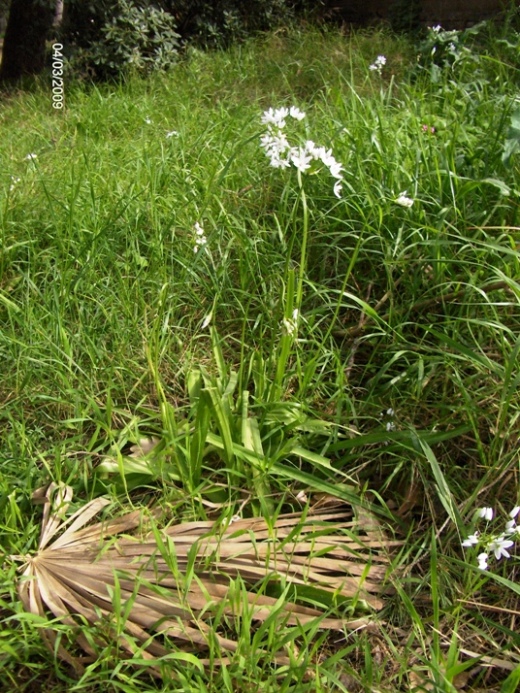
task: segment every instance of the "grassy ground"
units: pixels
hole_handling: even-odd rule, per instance
[[[0,573],[0,682],[5,690],[86,691],[271,691],[515,691],[520,677],[518,559],[490,559],[487,572],[477,569],[477,548],[461,549],[461,541],[475,530],[475,508],[492,505],[498,518],[487,529],[499,531],[518,498],[520,302],[519,158],[502,156],[518,135],[510,127],[519,87],[518,33],[485,27],[464,46],[454,37],[439,36],[437,57],[445,46],[446,63],[431,67],[431,43],[419,70],[415,46],[384,33],[280,32],[221,54],[190,53],[172,73],[115,86],[88,86],[67,80],[65,110],[52,110],[50,85],[43,80],[36,92],[11,95],[0,115],[0,322],[0,427],[0,529],[5,557]],[[113,657],[108,645],[78,679],[45,648],[39,636],[43,621],[25,616],[16,594],[17,563],[8,557],[35,551],[42,511],[30,501],[33,491],[52,480],[72,485],[77,504],[105,492],[124,508],[157,502],[171,520],[202,520],[242,513],[244,517],[296,509],[321,491],[361,505],[371,502],[391,533],[404,540],[386,581],[395,589],[370,629],[357,633],[297,632],[282,624],[257,630],[244,620],[235,625],[240,648],[225,666],[201,670],[190,660],[171,663],[163,683]],[[272,168],[260,145],[263,110],[294,105],[306,112],[306,120],[286,124],[291,142],[310,140],[331,149],[344,167],[341,199],[335,196],[329,172]],[[152,435],[161,442],[134,470],[126,454],[130,445]],[[291,664],[276,668],[273,653],[291,650]],[[380,53],[388,59],[381,73],[368,67]],[[197,246],[196,222],[203,228],[207,244]]]

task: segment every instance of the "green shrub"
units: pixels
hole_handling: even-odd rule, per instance
[[[176,32],[174,16],[164,10],[151,6],[138,7],[128,0],[117,0],[111,11],[107,5],[101,9],[106,19],[97,36],[90,44],[80,48],[71,60],[71,68],[96,77],[105,78],[118,75],[131,69],[140,72],[148,72],[154,70],[164,70],[170,68],[177,60],[180,35]],[[96,23],[92,17],[90,24]]]
[[[306,0],[216,0],[210,3],[205,0],[157,0],[153,5],[147,0],[100,0],[96,2],[81,2],[74,0],[68,5],[60,39],[69,51],[69,66],[71,71],[101,79],[115,76],[131,67],[144,72],[154,69],[167,69],[176,59],[179,42],[205,48],[226,47],[255,33],[270,30],[289,23],[297,16],[320,4]]]

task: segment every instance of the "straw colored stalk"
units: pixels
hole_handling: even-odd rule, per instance
[[[71,488],[51,484],[43,497],[44,507],[38,552],[34,556],[14,557],[24,560],[19,588],[20,596],[26,611],[43,616],[50,612],[63,623],[76,627],[81,622],[94,625],[106,621],[113,626],[124,609],[126,618],[123,629],[118,629],[117,644],[126,656],[138,655],[151,660],[169,653],[161,634],[168,635],[182,651],[201,653],[208,650],[210,641],[217,641],[223,653],[236,651],[237,642],[216,632],[210,622],[216,611],[222,616],[233,618],[248,608],[253,620],[262,621],[270,615],[277,604],[277,599],[250,589],[267,577],[285,584],[306,585],[349,598],[363,599],[376,610],[382,606],[381,587],[388,565],[387,551],[395,542],[389,542],[375,523],[364,520],[365,529],[361,530],[350,509],[333,508],[281,515],[271,524],[260,518],[236,520],[226,525],[207,521],[181,523],[144,535],[122,536],[123,532],[138,530],[142,521],[142,511],[136,511],[94,524],[87,525],[111,501],[101,498],[90,501],[66,520],[65,513],[72,497]],[[305,624],[321,617],[320,628],[337,630],[365,628],[372,622],[367,618],[351,620],[324,617],[320,610],[288,601],[282,607],[282,618],[287,625]],[[50,627],[41,631],[46,644],[79,671],[97,656],[92,642],[77,628],[76,642],[89,656],[85,658],[72,655],[58,641],[54,630]],[[232,598],[234,580],[244,587],[241,599]],[[281,654],[276,656],[277,663],[288,663],[288,658]]]

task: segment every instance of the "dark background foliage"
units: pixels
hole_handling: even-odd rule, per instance
[[[148,59],[146,67],[166,67],[168,62],[163,56],[154,62],[154,45],[164,34],[169,36],[173,25],[182,45],[194,45],[201,48],[222,48],[257,32],[269,30],[288,23],[308,12],[311,6],[316,10],[321,3],[307,0],[218,0],[211,2],[204,0],[158,0],[152,3],[141,0],[100,0],[96,2],[70,2],[66,4],[63,22],[59,34],[60,41],[65,45],[74,70],[96,77],[114,76],[128,68],[129,49],[133,47]],[[152,29],[149,19],[151,11],[157,19]],[[128,31],[133,20],[135,25],[135,32]],[[137,41],[138,34],[143,34],[142,40]],[[129,6],[135,9],[133,13],[128,11]]]

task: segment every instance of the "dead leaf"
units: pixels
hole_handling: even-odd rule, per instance
[[[72,489],[64,485],[51,484],[46,492],[39,546],[36,555],[12,558],[24,561],[19,588],[20,597],[26,611],[43,616],[50,612],[64,623],[75,627],[80,621],[94,625],[105,619],[112,634],[115,589],[121,605],[130,605],[124,633],[118,637],[119,648],[130,658],[139,646],[140,657],[152,659],[169,653],[161,633],[175,639],[183,650],[203,654],[211,640],[218,642],[223,652],[234,652],[238,643],[229,636],[213,631],[211,620],[216,608],[226,617],[237,617],[245,607],[250,609],[254,620],[262,621],[271,615],[277,599],[254,591],[253,587],[265,578],[284,584],[311,586],[325,592],[363,600],[374,609],[383,607],[382,592],[389,561],[387,550],[401,543],[389,541],[379,529],[359,527],[351,510],[336,506],[312,510],[304,517],[300,512],[281,515],[272,523],[261,518],[239,519],[224,525],[210,521],[180,523],[145,535],[129,536],[122,533],[140,529],[144,514],[139,510],[89,525],[94,516],[111,504],[106,498],[93,499],[65,520],[65,513],[72,498]],[[282,617],[288,625],[304,624],[320,617],[320,628],[337,630],[371,628],[371,618],[346,619],[325,617],[319,609],[288,602],[282,608]],[[67,652],[50,626],[41,632],[46,644],[79,671],[96,656],[92,643],[78,630],[76,642],[89,655],[86,659]],[[229,599],[238,579],[247,588],[243,599]],[[288,664],[288,656],[278,653],[275,659],[280,664]]]

